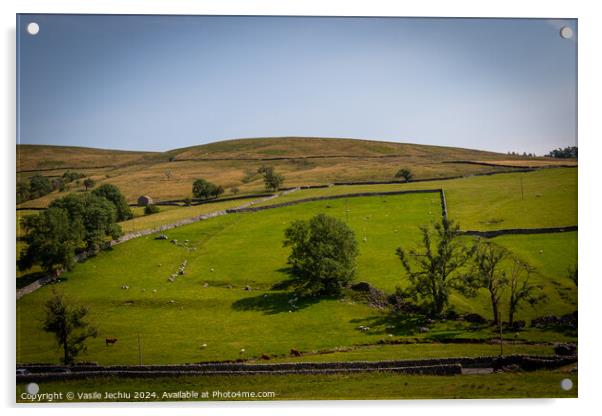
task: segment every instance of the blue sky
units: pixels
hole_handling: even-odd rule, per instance
[[[504,152],[513,150],[542,154],[556,147],[576,145],[576,75],[577,33],[576,20],[510,19],[341,18],[161,16],[18,15],[18,143],[53,144],[135,150],[166,150],[233,138],[287,136],[348,137],[474,148]],[[558,33],[563,25],[572,27],[576,37],[564,40]],[[34,20],[41,28],[35,37],[26,33],[26,25]]]

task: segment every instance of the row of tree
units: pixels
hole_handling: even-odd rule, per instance
[[[576,146],[571,146],[564,148],[559,148],[551,151],[545,156],[549,157],[565,159],[577,159],[578,157],[578,147]]]
[[[37,264],[45,271],[55,275],[61,270],[71,268],[74,263],[75,255],[80,252],[94,253],[101,249],[111,239],[115,239],[122,235],[121,229],[117,222],[132,218],[133,214],[120,190],[115,185],[105,184],[89,193],[73,193],[52,202],[47,209],[37,215],[25,216],[22,220],[22,225],[25,232],[24,240],[28,247],[20,254],[17,264],[20,270],[26,270]]]
[[[474,298],[480,290],[486,290],[489,296],[494,323],[498,324],[501,299],[504,292],[508,290],[508,323],[512,325],[517,311],[525,303],[533,305],[545,299],[545,295],[541,292],[542,287],[532,283],[533,267],[515,257],[505,248],[490,242],[477,240],[475,244],[467,245],[459,239],[459,226],[445,219],[434,226],[434,232],[425,227],[421,227],[422,243],[418,249],[406,250],[400,246],[396,252],[407,274],[410,284],[406,289],[396,291],[402,299],[410,299],[434,316],[442,315],[449,302],[450,292],[455,291]]]
[[[513,256],[507,249],[490,242],[479,241],[469,245],[459,238],[459,226],[445,219],[431,229],[421,226],[422,240],[420,247],[408,250],[400,247],[395,251],[408,277],[408,284],[405,289],[397,289],[396,296],[404,303],[410,303],[431,316],[442,316],[448,306],[451,292],[456,291],[470,297],[484,290],[489,294],[494,322],[498,324],[500,307],[504,292],[508,291],[508,322],[512,325],[516,312],[525,304],[534,304],[545,299],[540,286],[532,283],[533,268]],[[295,288],[301,295],[320,296],[338,295],[353,279],[356,273],[355,260],[358,254],[358,248],[354,233],[344,221],[320,214],[307,221],[295,221],[285,232],[284,247],[291,247],[291,253],[288,259]],[[573,281],[577,281],[577,272],[575,268]]]
[[[76,181],[78,185],[81,178],[86,176],[78,172],[67,170],[59,177],[49,177],[37,174],[32,176],[27,180],[18,182],[16,186],[16,200],[18,204],[30,200],[42,197],[56,190],[63,192],[67,190],[67,184]],[[87,189],[93,186],[93,180],[89,178],[83,181]]]

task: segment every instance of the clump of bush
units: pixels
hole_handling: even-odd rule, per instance
[[[193,186],[192,192],[195,197],[202,199],[216,198],[224,192],[224,188],[220,185],[217,185],[201,178],[194,181]]]
[[[409,169],[403,168],[402,168],[395,174],[395,178],[399,179],[403,179],[407,182],[411,181],[413,179],[413,175],[411,171]]]
[[[144,213],[145,215],[149,215],[154,214],[160,212],[160,208],[156,205],[152,204],[147,204],[144,209]]]

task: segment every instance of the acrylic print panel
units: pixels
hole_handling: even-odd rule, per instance
[[[573,19],[504,19],[58,15],[17,15],[18,109],[17,168],[16,377],[18,402],[161,401],[506,398],[577,397],[577,172],[576,85],[577,21]]]

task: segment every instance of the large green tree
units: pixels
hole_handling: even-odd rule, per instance
[[[422,244],[421,248],[406,250],[400,246],[395,252],[401,261],[409,279],[408,289],[403,294],[423,303],[433,315],[441,315],[448,303],[451,289],[453,289],[455,281],[462,278],[461,269],[473,255],[474,249],[464,244],[457,238],[459,234],[459,226],[450,220],[443,219],[441,223],[436,223],[433,230],[426,227],[420,227],[422,235]]]
[[[202,199],[216,198],[224,192],[223,187],[210,182],[202,178],[194,180],[192,192],[195,197]]]
[[[104,184],[92,191],[92,194],[105,198],[111,202],[115,206],[116,210],[116,221],[122,221],[127,220],[133,218],[133,214],[128,204],[127,203],[126,199],[117,186],[110,184]]]
[[[284,247],[291,247],[291,253],[288,259],[295,281],[297,291],[302,294],[315,295],[336,295],[354,278],[356,271],[355,261],[358,254],[358,248],[354,233],[344,222],[324,214],[319,214],[308,221],[298,220],[292,223],[290,227],[286,229],[285,234]]]
[[[83,240],[85,232],[82,221],[71,221],[68,213],[64,208],[51,207],[37,215],[25,216],[22,220],[22,225],[25,231],[24,240],[28,247],[21,253],[17,263],[20,270],[27,270],[37,263],[45,272],[55,275],[63,269],[70,269],[74,261],[74,253],[76,249],[85,247]]]
[[[59,347],[63,349],[63,364],[68,365],[73,364],[79,353],[86,350],[85,342],[88,338],[97,336],[97,329],[91,326],[85,319],[88,313],[87,307],[69,305],[62,294],[55,293],[45,304],[46,315],[43,325],[44,331],[54,334]]]
[[[49,206],[63,209],[67,212],[72,223],[81,223],[84,228],[84,241],[88,250],[96,251],[106,243],[108,239],[115,239],[122,235],[121,228],[116,224],[117,212],[115,205],[105,198],[91,193],[73,193],[52,202]]]

